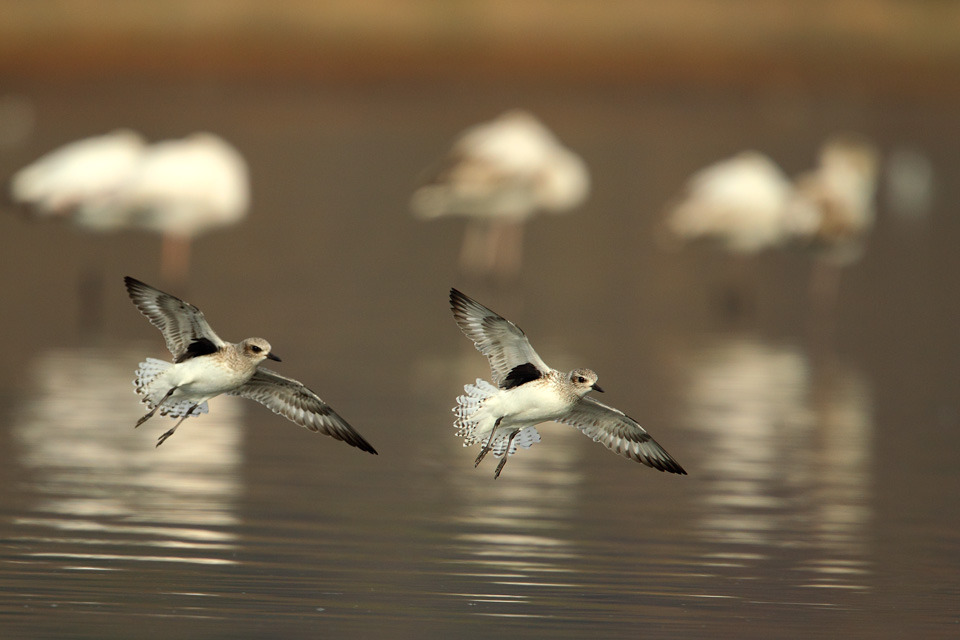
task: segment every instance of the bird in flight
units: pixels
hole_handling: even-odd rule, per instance
[[[325,402],[315,393],[301,383],[259,366],[266,359],[280,361],[266,340],[254,337],[235,343],[225,342],[213,331],[198,307],[128,276],[124,280],[128,293],[136,307],[163,335],[175,362],[148,358],[138,366],[135,382],[136,391],[151,410],[136,423],[136,428],[158,413],[180,419],[172,428],[159,437],[157,447],[171,436],[186,418],[208,412],[207,401],[223,393],[249,398],[311,431],[319,432],[375,455],[375,449]]]
[[[554,421],[573,426],[618,454],[658,470],[685,475],[685,470],[634,420],[618,410],[587,396],[592,391],[603,392],[598,383],[598,375],[590,369],[578,368],[566,373],[551,368],[535,352],[525,334],[519,327],[454,288],[450,292],[450,302],[455,320],[462,331],[489,360],[494,385],[481,379],[464,387],[466,393],[457,399],[455,427],[465,446],[481,443],[482,448],[475,462],[476,467],[489,452],[501,458],[493,477],[499,476],[509,456],[540,441],[535,425],[543,422]]]

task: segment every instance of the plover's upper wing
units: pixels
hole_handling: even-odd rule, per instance
[[[156,327],[162,332],[169,350],[177,361],[197,342],[209,342],[215,349],[222,347],[225,343],[210,327],[200,310],[195,306],[133,278],[128,276],[124,280],[129,295],[140,312]]]
[[[572,409],[569,414],[557,421],[577,427],[584,433],[613,451],[655,469],[667,472],[686,475],[686,471],[634,420],[615,408],[610,407],[590,397],[583,397]]]
[[[533,349],[523,331],[517,326],[454,288],[450,292],[450,301],[455,320],[465,335],[473,341],[477,349],[489,359],[494,382],[500,387],[516,367],[524,367],[517,372],[525,379],[529,379],[529,365],[533,365],[541,375],[551,370]]]
[[[375,449],[327,404],[312,391],[301,383],[264,368],[259,368],[245,385],[229,394],[242,396],[256,401],[297,424],[315,432],[319,432],[345,442],[362,450],[377,455]]]

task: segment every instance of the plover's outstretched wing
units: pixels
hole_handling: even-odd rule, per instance
[[[241,395],[260,403],[297,424],[315,432],[319,432],[345,442],[364,451],[377,455],[375,449],[327,404],[312,391],[299,382],[263,368],[259,368],[252,378],[243,386],[228,395]]]
[[[569,414],[557,421],[576,427],[596,441],[601,443],[614,452],[658,470],[685,475],[686,471],[635,421],[617,409],[605,405],[590,397],[583,397],[572,409]]]
[[[489,359],[494,382],[501,387],[516,386],[511,383],[513,378],[518,378],[517,384],[535,379],[551,370],[533,349],[523,331],[517,326],[453,287],[450,292],[450,302],[454,317],[458,325],[465,335],[473,341],[477,349]]]
[[[192,355],[201,355],[215,351],[226,344],[210,327],[200,310],[195,306],[126,275],[124,281],[130,297],[141,313],[157,328],[162,332],[168,348],[177,362]]]

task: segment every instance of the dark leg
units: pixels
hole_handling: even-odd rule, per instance
[[[173,428],[172,428],[159,437],[158,441],[156,446],[159,447],[165,440],[171,436],[185,419],[190,416],[193,412],[199,405],[199,403],[190,407],[188,411],[183,415]]]
[[[164,396],[147,414],[140,418],[135,425],[135,429],[140,426],[149,419],[155,415],[157,411],[164,402],[173,394],[177,387],[172,387]]]
[[[499,417],[496,422],[487,441],[483,446],[478,456],[475,461],[475,467],[477,467],[482,460],[492,448],[491,446],[497,429],[502,421],[502,417]]]
[[[498,478],[503,467],[504,467],[509,455],[510,447],[514,438],[519,432],[521,430],[514,430],[509,437],[502,459],[496,468],[494,478]]]

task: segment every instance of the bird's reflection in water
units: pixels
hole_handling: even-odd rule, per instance
[[[810,361],[800,349],[746,338],[732,338],[702,349],[684,366],[690,374],[686,388],[689,424],[699,432],[702,466],[699,472],[708,484],[700,499],[699,534],[715,550],[708,554],[707,563],[717,567],[746,567],[759,562],[786,562],[797,587],[864,588],[856,577],[868,572],[867,554],[870,508],[872,415],[869,386],[855,370],[835,361]]]
[[[440,440],[444,455],[456,461],[450,468],[455,471],[446,480],[454,499],[447,522],[452,528],[452,547],[445,562],[444,572],[454,580],[447,594],[477,606],[477,615],[517,617],[537,617],[541,615],[521,605],[556,590],[567,590],[574,585],[564,578],[578,552],[570,537],[562,535],[575,517],[583,478],[580,470],[578,441],[585,437],[574,428],[556,423],[545,423],[537,428],[543,441],[512,456],[499,479],[492,477],[497,460],[489,456],[475,469],[472,464],[481,447],[463,447],[461,438],[456,437],[451,411],[447,433]],[[490,372],[477,359],[477,352],[463,350],[460,355],[418,363],[418,372],[437,383],[429,388],[450,390],[449,405],[454,406],[454,397],[462,391],[462,383],[472,382],[479,376],[487,377]],[[477,585],[487,585],[479,591]]]
[[[454,537],[456,559],[453,564],[455,574],[480,579],[490,585],[490,592],[457,594],[472,602],[520,604],[544,590],[563,589],[572,586],[563,576],[577,552],[570,540],[562,535],[573,514],[581,475],[576,469],[577,448],[573,440],[583,436],[572,428],[557,424],[540,428],[544,441],[533,446],[542,451],[519,451],[498,480],[494,480],[491,469],[470,469],[471,462],[466,459],[462,475],[452,479],[452,486],[458,494],[459,510],[451,518],[458,531]],[[486,615],[524,615],[509,608],[501,611],[482,610],[477,612]]]
[[[214,564],[233,563],[226,556],[234,546],[234,535],[226,528],[236,523],[235,504],[242,490],[240,472],[242,438],[239,426],[239,410],[233,397],[219,403],[215,410],[195,421],[189,429],[157,450],[151,432],[132,428],[141,411],[130,381],[141,351],[114,351],[95,349],[61,350],[40,353],[30,368],[29,396],[14,421],[13,432],[19,458],[35,500],[16,521],[27,556],[91,565],[83,568],[102,568],[111,561],[145,561]]]

